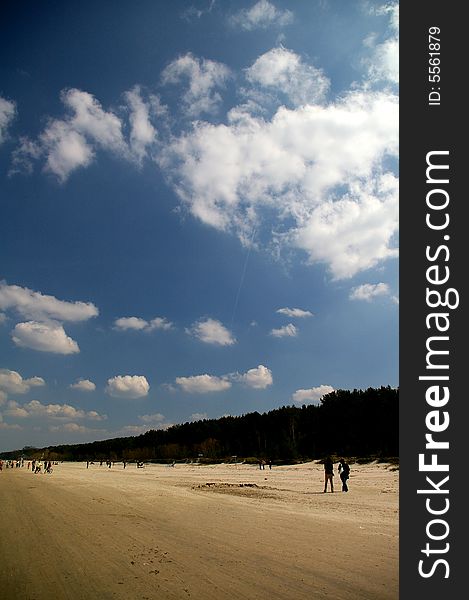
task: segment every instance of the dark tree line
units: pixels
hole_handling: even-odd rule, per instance
[[[317,459],[329,454],[359,457],[398,457],[398,411],[399,391],[388,386],[363,390],[337,390],[324,396],[319,405],[285,406],[262,414],[254,412],[239,416],[228,416],[217,419],[208,419],[176,425],[166,430],[151,430],[141,435],[73,445],[63,445],[5,453],[0,456],[7,459],[26,453],[30,457],[47,457],[54,460],[150,460],[161,461],[195,459],[202,455],[206,460],[225,460],[235,456],[239,458],[267,458],[278,461]]]

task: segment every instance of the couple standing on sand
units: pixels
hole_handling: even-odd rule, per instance
[[[348,464],[345,459],[341,458],[339,463],[338,470],[340,477],[342,481],[342,492],[348,492],[347,479],[349,478],[350,468]],[[334,474],[333,469],[333,462],[331,458],[327,457],[324,462],[325,481],[324,488],[324,494],[327,490],[327,486],[328,480],[330,484],[331,492],[334,492],[333,485],[333,478]]]

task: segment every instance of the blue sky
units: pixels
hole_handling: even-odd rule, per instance
[[[324,392],[398,384],[398,9],[395,3],[355,1],[118,1],[94,3],[82,2],[6,3],[1,10],[0,129],[0,450],[125,436],[197,419],[266,411],[283,405],[317,403]]]

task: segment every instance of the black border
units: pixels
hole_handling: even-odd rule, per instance
[[[466,78],[463,50],[468,37],[461,3],[429,0],[423,2],[409,1],[400,3],[400,319],[400,467],[399,556],[400,598],[404,600],[419,598],[445,600],[465,597],[467,593],[464,579],[466,547],[466,461],[463,440],[469,439],[467,408],[469,401],[462,392],[466,366],[464,310],[466,294],[465,259],[469,255],[465,242],[469,237],[469,229],[465,217],[469,196],[464,189],[466,152],[463,140],[466,126],[464,82]],[[450,287],[458,289],[460,300],[458,308],[450,310],[449,353],[450,399],[446,407],[450,417],[450,426],[439,438],[449,440],[449,449],[440,451],[439,461],[449,463],[448,497],[451,507],[443,517],[449,524],[448,553],[432,556],[447,559],[449,566],[449,577],[445,579],[446,569],[440,565],[431,577],[423,578],[418,571],[419,560],[427,558],[421,552],[428,540],[425,527],[432,518],[425,508],[426,495],[418,495],[416,490],[429,488],[424,476],[431,474],[419,472],[418,455],[425,451],[426,415],[430,409],[424,397],[429,382],[419,381],[419,376],[425,374],[427,329],[425,319],[429,311],[426,301],[426,270],[429,265],[425,255],[426,246],[430,244],[434,248],[442,242],[443,232],[430,231],[425,222],[427,210],[426,154],[433,150],[449,150],[449,164],[450,224],[445,233],[451,237],[446,243],[451,251],[448,265],[450,269]],[[441,82],[429,83],[429,62],[428,29],[433,26],[441,29]],[[428,106],[428,95],[432,87],[440,87],[441,101],[440,106]],[[435,482],[443,475],[435,473]]]

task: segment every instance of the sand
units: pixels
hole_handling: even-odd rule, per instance
[[[148,465],[141,469],[132,464],[116,463],[110,470],[105,464],[59,463],[51,474],[32,474],[26,467],[0,472],[0,597],[4,600],[120,599],[269,600],[375,600],[398,599],[398,472],[386,464],[351,465],[350,492],[341,492],[339,476],[335,477],[336,492],[323,494],[323,466],[312,462],[291,466],[274,466],[271,470],[245,465]]]

